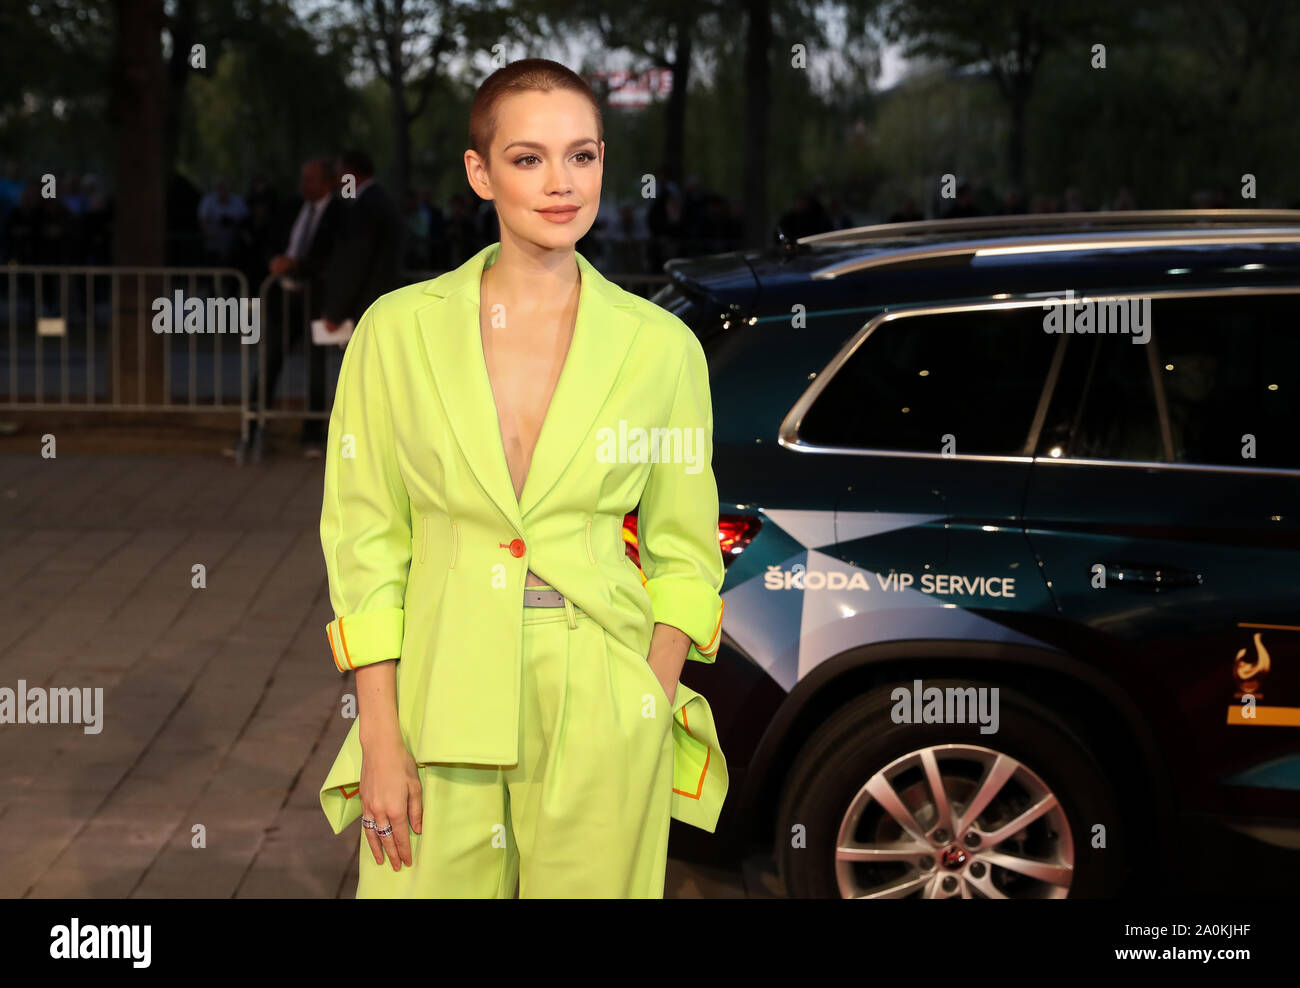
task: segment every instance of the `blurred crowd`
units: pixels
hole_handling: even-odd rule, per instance
[[[258,173],[241,189],[226,176],[215,176],[204,190],[179,173],[171,175],[165,193],[166,236],[165,263],[171,266],[221,266],[241,270],[253,286],[260,284],[284,250],[304,199],[286,192],[287,177]],[[744,238],[743,210],[739,201],[705,187],[694,177],[683,184],[669,183],[657,199],[614,203],[606,196],[594,225],[577,248],[602,270],[627,274],[659,273],[668,258],[736,250]],[[113,263],[113,201],[95,175],[57,175],[54,197],[42,196],[42,177],[23,173],[15,161],[0,165],[0,259],[12,263],[50,265],[100,265]],[[466,189],[438,203],[427,186],[418,186],[393,198],[400,220],[399,265],[404,275],[417,276],[453,268],[499,237],[494,207]]]
[[[166,265],[234,267],[245,274],[251,287],[260,284],[283,253],[305,201],[285,192],[287,177],[256,174],[240,192],[228,178],[217,175],[203,191],[182,175],[172,174],[166,190]],[[607,195],[592,229],[576,246],[603,271],[625,274],[660,273],[666,259],[738,250],[745,240],[742,201],[707,187],[693,176],[682,184],[666,182],[661,195],[651,200],[613,201]],[[97,175],[68,173],[58,176],[54,198],[43,197],[41,177],[23,175],[17,162],[0,164],[0,259],[14,263],[53,265],[99,265],[112,263],[113,202]],[[902,197],[887,215],[874,217],[864,208],[851,213],[845,202],[818,186],[798,192],[775,225],[790,239],[875,222],[902,222],[936,218],[1138,209],[1132,190],[1123,186],[1101,201],[1088,201],[1076,185],[1056,192],[1005,190],[960,183],[953,198],[934,197],[922,208],[914,197]],[[399,227],[398,266],[406,280],[453,268],[499,237],[493,205],[465,189],[439,204],[425,185],[393,197]],[[1197,191],[1186,205],[1193,208],[1242,207],[1223,187]]]
[[[100,179],[96,175],[70,173],[55,177],[53,198],[42,197],[42,179],[34,177],[24,180],[17,162],[6,162],[0,169],[0,257],[5,261],[45,265],[104,265],[112,262],[112,205]]]

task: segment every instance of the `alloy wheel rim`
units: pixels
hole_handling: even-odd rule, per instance
[[[1073,882],[1073,841],[1068,819],[1056,796],[1037,774],[1013,757],[982,745],[944,744],[917,749],[894,760],[873,775],[850,800],[836,836],[835,871],[840,894],[846,898],[1065,898]]]

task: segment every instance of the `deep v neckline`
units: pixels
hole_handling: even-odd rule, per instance
[[[579,265],[578,284],[578,301],[568,333],[568,342],[541,418],[536,437],[528,454],[528,465],[519,491],[515,493],[513,477],[510,470],[510,460],[502,427],[501,405],[494,385],[491,369],[488,365],[484,335],[484,322],[482,298],[482,277],[480,276],[478,289],[478,349],[492,402],[497,441],[515,502],[522,509],[523,496],[530,478],[533,474],[537,452],[541,447],[544,434],[558,395],[565,380],[565,373],[570,363],[577,335],[578,312],[581,308],[582,286],[581,269]],[[484,273],[494,265],[495,261],[483,268]]]

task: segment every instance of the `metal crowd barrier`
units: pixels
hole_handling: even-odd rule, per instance
[[[241,383],[233,378],[235,366],[246,376],[250,345],[241,345],[238,321],[231,327],[231,309],[236,321],[249,300],[247,280],[242,273],[231,268],[9,265],[0,270],[0,409],[24,410],[233,412],[240,408]],[[185,332],[185,302],[201,299],[200,331]],[[225,325],[227,333],[207,332],[216,322]],[[57,394],[46,382],[50,376],[58,377]]]
[[[291,332],[292,307],[281,276],[268,276],[250,297],[246,276],[233,268],[9,265],[0,270],[0,410],[231,413],[240,416],[239,462],[259,458],[268,419],[328,419],[343,347],[323,347],[324,373],[323,408],[310,408],[311,288],[302,283],[298,333]],[[663,275],[612,275],[609,279],[646,296],[667,280]],[[276,403],[267,408],[268,360],[272,344],[282,347]],[[404,285],[428,280],[441,271],[407,271],[401,276]],[[303,381],[301,408],[295,400],[297,379]]]

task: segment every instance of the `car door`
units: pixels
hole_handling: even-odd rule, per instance
[[[1300,816],[1300,411],[1300,297],[1294,290],[1226,290],[1150,295],[1146,342],[1136,332],[1068,334],[1060,379],[1039,439],[1025,506],[1026,527],[1061,617],[1078,627],[1077,651],[1125,687],[1157,731],[1187,808],[1219,814]],[[1142,298],[1126,296],[1132,317],[1141,315]]]
[[[818,595],[818,620],[809,620],[805,604],[805,636],[812,627],[826,635],[817,655],[880,641],[949,639],[1040,644],[1017,629],[1026,615],[1052,606],[1023,534],[1019,513],[1031,463],[1026,447],[1059,343],[1042,332],[1038,315],[1022,303],[991,302],[889,311],[872,320],[829,367],[821,388],[810,391],[806,408],[797,410],[799,441],[836,458],[842,483],[836,506],[834,545],[822,549],[822,567],[840,568],[866,582]]]

